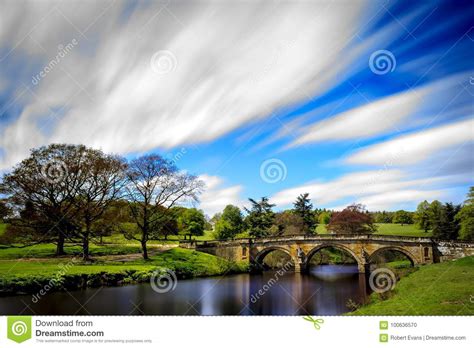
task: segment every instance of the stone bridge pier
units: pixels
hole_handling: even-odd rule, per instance
[[[192,248],[198,251],[209,253],[233,261],[248,261],[254,270],[263,269],[263,260],[271,252],[279,250],[289,255],[295,272],[304,272],[309,269],[310,261],[313,256],[323,249],[330,247],[347,252],[356,262],[360,273],[368,272],[370,264],[374,262],[375,258],[378,254],[388,250],[397,251],[405,255],[413,265],[420,265],[455,259],[464,256],[474,255],[474,243],[466,243],[454,241],[437,241],[430,238],[406,237],[371,235],[318,235],[314,236],[291,236],[256,239],[241,239],[230,241],[189,242],[181,243],[181,247]]]

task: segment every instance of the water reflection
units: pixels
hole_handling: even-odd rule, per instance
[[[349,299],[360,303],[366,298],[365,277],[357,272],[357,266],[347,265],[341,266],[325,265],[313,267],[308,274],[288,273],[268,271],[258,275],[246,274],[186,280],[181,280],[174,291],[162,294],[155,293],[148,284],[143,284],[118,287],[108,287],[67,292],[56,292],[47,295],[37,303],[33,303],[30,296],[0,297],[0,314],[37,314],[64,315],[68,314],[119,315],[135,314],[140,315],[304,315],[337,315],[348,311],[346,304]]]

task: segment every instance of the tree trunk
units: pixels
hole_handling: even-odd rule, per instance
[[[89,260],[89,231],[88,233],[87,231],[83,233],[83,260],[85,261]]]
[[[64,246],[65,240],[65,236],[63,232],[61,231],[59,231],[57,244],[56,255],[56,256],[65,255]]]
[[[147,245],[145,240],[143,240],[142,239],[141,244],[142,249],[143,257],[146,261],[148,258]]]
[[[89,260],[89,240],[91,223],[88,218],[87,220],[86,218],[86,229],[83,233],[82,235],[83,237],[83,260],[85,261]]]

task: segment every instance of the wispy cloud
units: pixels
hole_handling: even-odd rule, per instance
[[[354,164],[382,165],[390,161],[391,165],[407,165],[417,163],[422,161],[438,151],[458,145],[462,145],[474,141],[474,119],[469,119],[398,137],[392,140],[372,145],[357,152],[347,158],[345,163]]]
[[[124,0],[107,6],[98,5],[100,12],[87,2],[68,7],[65,3],[27,2],[0,14],[1,52],[8,51],[3,63],[28,58],[22,68],[33,76],[57,54],[58,47],[76,38],[78,45],[40,80],[38,86],[32,86],[30,79],[10,79],[8,88],[30,88],[23,112],[2,130],[0,146],[4,151],[2,168],[10,166],[24,156],[29,148],[51,142],[82,143],[122,154],[213,140],[250,121],[267,116],[273,110],[324,90],[345,64],[335,64],[354,31],[364,2],[338,3],[226,3],[210,2],[200,6],[171,3],[166,7],[160,2],[142,4],[130,10]],[[156,53],[164,50],[167,54],[162,60]],[[61,114],[51,116],[56,109],[61,109]],[[15,31],[10,23],[21,24]],[[155,72],[168,67],[168,73]]]

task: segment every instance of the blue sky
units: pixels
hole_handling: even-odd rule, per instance
[[[82,143],[131,158],[140,154],[156,151],[175,160],[180,168],[201,176],[208,186],[199,206],[211,215],[230,203],[244,206],[248,197],[269,196],[279,209],[288,207],[299,193],[309,192],[315,207],[339,208],[354,202],[364,203],[369,209],[414,209],[422,199],[462,202],[473,181],[474,99],[474,6],[471,1],[403,1],[234,2],[138,2],[105,1],[97,3],[10,1],[0,0],[4,9],[0,14],[0,169],[5,172],[28,154],[28,149],[54,142]]]

